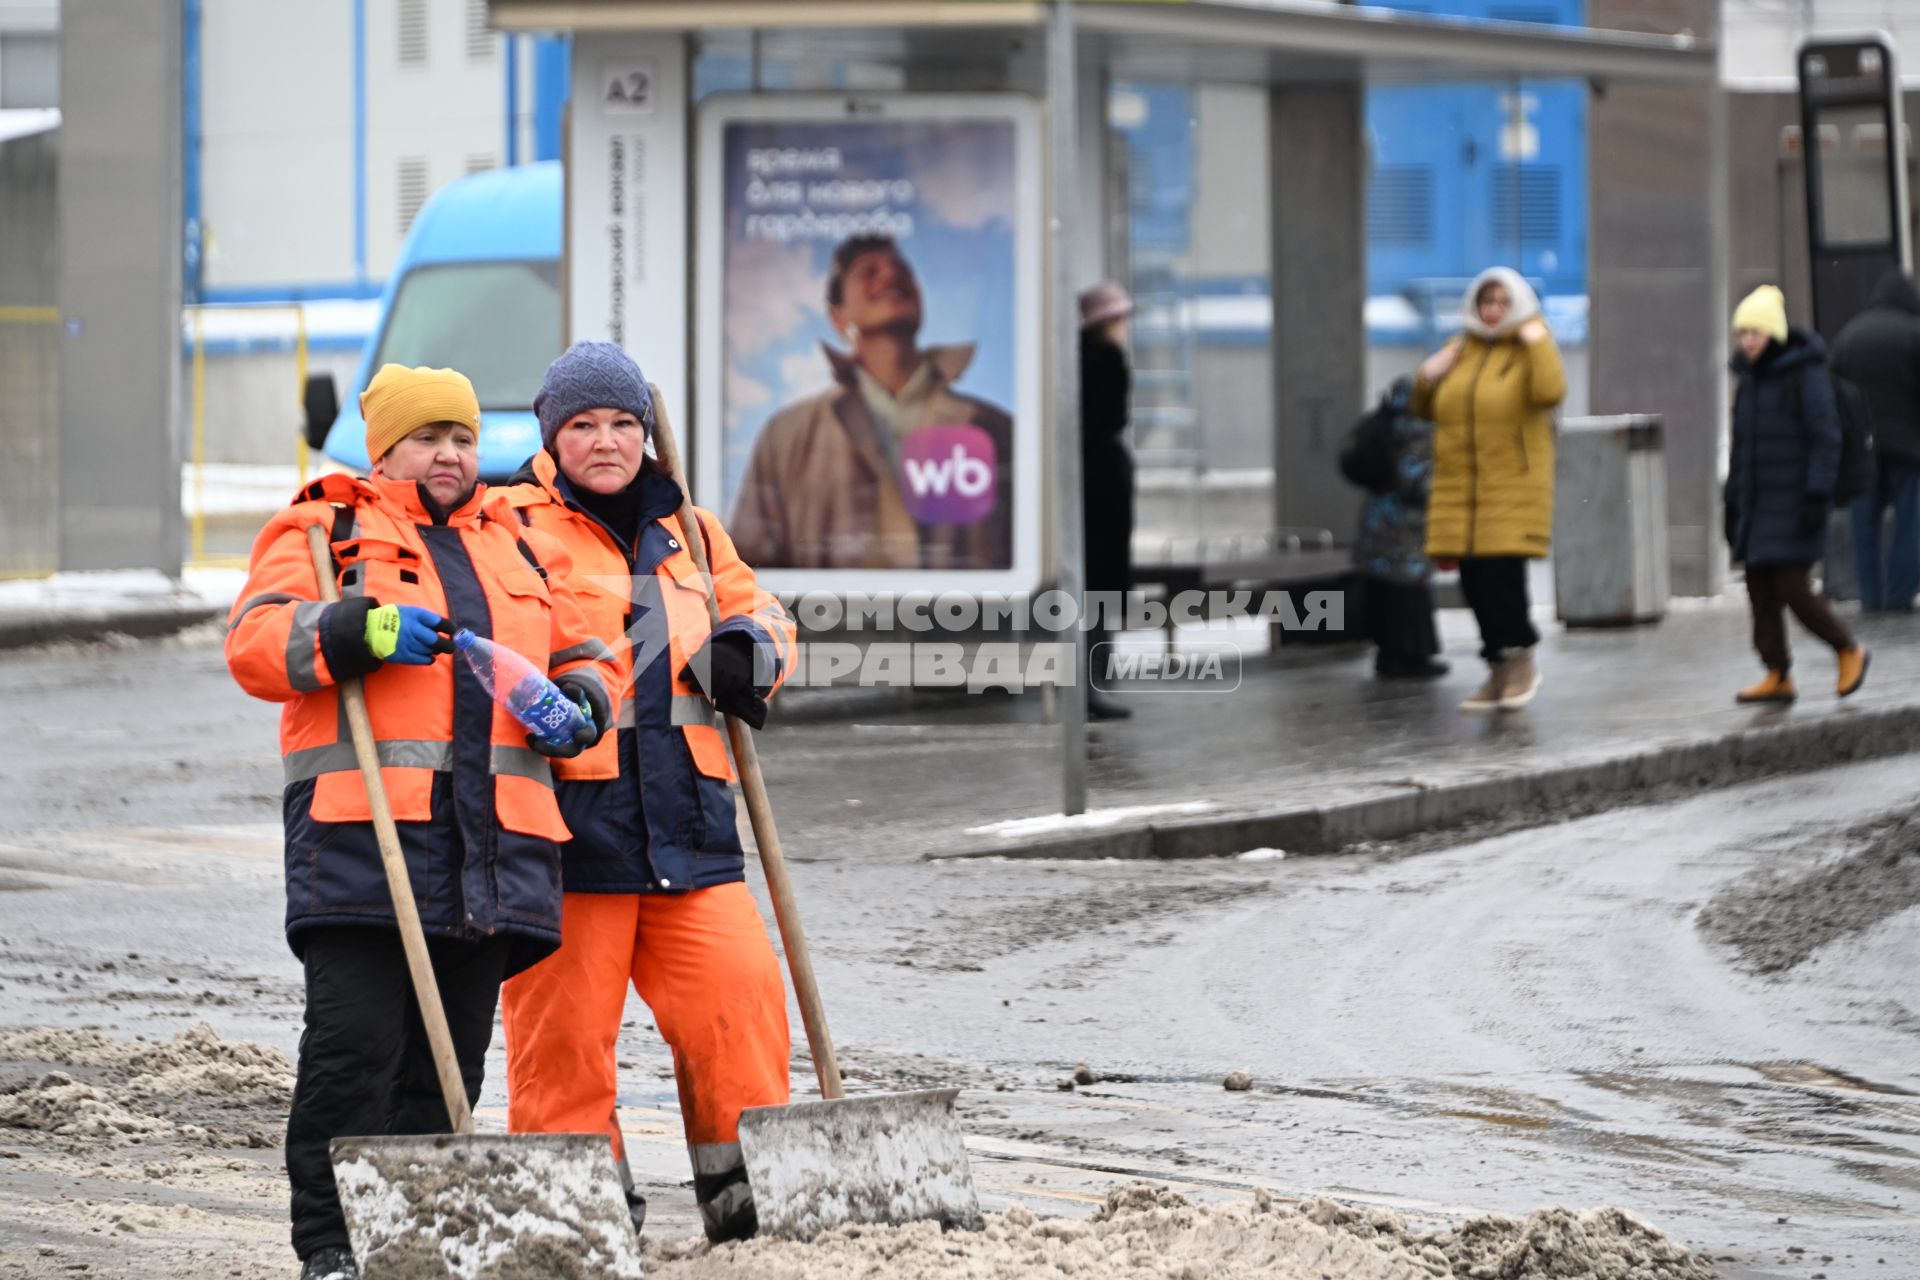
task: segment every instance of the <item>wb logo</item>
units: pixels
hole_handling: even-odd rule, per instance
[[[997,497],[997,451],[992,437],[981,428],[963,423],[924,427],[909,434],[901,445],[902,492],[909,515],[921,524],[971,524],[985,519],[993,511]]]

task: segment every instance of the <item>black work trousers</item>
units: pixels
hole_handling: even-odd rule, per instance
[[[448,1133],[451,1125],[397,931],[372,927],[324,927],[302,933],[306,979],[305,1022],[286,1140],[286,1158],[291,1186],[292,1244],[302,1260],[325,1247],[350,1247],[329,1156],[329,1144],[334,1137]],[[430,937],[428,947],[470,1106],[478,1100],[511,940],[499,936],[479,942]]]
[[[1853,640],[1845,625],[1836,617],[1827,601],[1814,592],[1809,565],[1748,565],[1745,573],[1752,617],[1754,646],[1768,669],[1783,672],[1791,669],[1791,654],[1784,621],[1784,610],[1790,609],[1799,622],[1837,652],[1851,647]]]
[[[1459,561],[1460,588],[1478,623],[1482,641],[1481,656],[1490,663],[1497,662],[1511,651],[1530,648],[1537,644],[1540,636],[1531,621],[1528,579],[1528,557],[1466,557]]]

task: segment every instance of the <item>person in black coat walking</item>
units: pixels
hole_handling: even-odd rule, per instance
[[[1134,519],[1134,464],[1125,440],[1132,380],[1126,349],[1132,301],[1119,285],[1107,281],[1085,290],[1079,297],[1082,322],[1080,348],[1082,434],[1083,540],[1086,593],[1118,593],[1122,600],[1131,587],[1131,543]],[[1110,653],[1108,618],[1086,632],[1089,659],[1088,714],[1095,719],[1126,718],[1132,709],[1095,687],[1094,675],[1102,676]]]
[[[1724,494],[1725,531],[1733,560],[1744,563],[1753,624],[1753,643],[1767,669],[1766,678],[1736,695],[1742,703],[1786,703],[1796,698],[1783,615],[1784,608],[1835,651],[1839,661],[1838,696],[1849,696],[1864,680],[1869,656],[1812,588],[1810,570],[1825,554],[1826,531],[1842,449],[1839,415],[1821,338],[1788,324],[1783,294],[1775,286],[1762,286],[1741,303],[1734,316],[1736,353],[1730,365],[1739,379],[1733,406],[1731,458]]]
[[[1832,372],[1860,387],[1872,411],[1876,475],[1874,489],[1854,497],[1850,512],[1854,558],[1863,610],[1909,612],[1916,594],[1920,592],[1920,290],[1902,270],[1893,266],[1880,277],[1866,310],[1849,322],[1833,343]],[[1882,516],[1890,505],[1895,513],[1891,545],[1882,557]]]

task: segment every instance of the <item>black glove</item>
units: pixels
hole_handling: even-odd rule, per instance
[[[605,735],[611,711],[595,686],[581,681],[571,681],[563,678],[556,683],[563,693],[579,705],[587,720],[586,724],[574,732],[571,741],[557,744],[532,733],[527,734],[527,745],[536,753],[551,758],[572,759],[597,743]]]
[[[682,679],[707,696],[720,712],[737,717],[756,730],[765,726],[768,712],[764,691],[768,686],[755,683],[756,640],[743,632],[729,632],[711,637],[681,672]]]
[[[318,630],[321,650],[335,683],[369,675],[382,667],[382,659],[374,655],[366,637],[368,615],[380,602],[370,596],[358,596],[328,604],[322,612]]]
[[[1826,529],[1832,507],[1830,495],[1808,494],[1803,497],[1800,515],[1800,531],[1803,536],[1812,536]]]
[[[583,749],[596,745],[612,727],[612,711],[607,698],[597,681],[561,677],[556,682],[557,686],[585,710],[592,726],[592,736],[583,742]],[[582,735],[576,732],[576,740]]]

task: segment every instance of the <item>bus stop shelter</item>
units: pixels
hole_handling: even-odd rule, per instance
[[[832,148],[760,147],[750,200],[733,207],[741,182],[718,175],[724,127],[710,101],[731,96],[778,137],[782,117],[828,121],[916,108],[963,114],[969,94],[1006,108],[1022,143],[1007,187],[1033,203],[1029,229],[1012,234],[1013,370],[1006,382],[1024,494],[1014,512],[1009,574],[956,574],[951,587],[1079,590],[1082,566],[1077,291],[1108,275],[1125,246],[1114,234],[1116,177],[1107,140],[1107,87],[1123,79],[1248,86],[1266,95],[1266,173],[1275,526],[1344,526],[1352,500],[1334,480],[1339,439],[1364,397],[1368,148],[1364,109],[1368,86],[1547,79],[1584,82],[1593,92],[1589,128],[1591,412],[1662,414],[1668,425],[1670,546],[1676,591],[1704,595],[1725,575],[1715,533],[1725,418],[1727,173],[1725,108],[1711,39],[1434,18],[1309,0],[1196,0],[1192,3],[1040,3],[1027,0],[829,0],[819,3],[634,0],[490,0],[491,23],[508,31],[569,32],[575,44],[567,139],[568,337],[621,342],[662,387],[692,442],[697,497],[726,511],[749,452],[726,437],[761,392],[723,350],[752,337],[755,296],[729,273],[744,256],[730,231],[743,220],[780,239],[800,229],[887,226],[820,217],[793,204]],[[1078,698],[1064,699],[1066,811],[1084,804],[1084,746]],[[826,587],[874,588],[885,578],[824,571],[810,579]],[[758,323],[789,303],[769,290]]]

